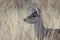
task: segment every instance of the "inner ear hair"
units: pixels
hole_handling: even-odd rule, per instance
[[[41,9],[40,8],[36,8],[37,13],[41,13]]]

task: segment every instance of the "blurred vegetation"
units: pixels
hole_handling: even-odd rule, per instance
[[[39,7],[41,9],[42,13],[43,22],[45,27],[48,28],[56,29],[60,28],[60,0],[0,0],[0,40],[37,40],[37,37],[35,36],[34,29],[34,25],[32,24],[25,23],[23,20],[25,17],[29,15],[29,10],[28,12],[29,8],[30,7],[35,7],[33,8]],[[51,35],[54,35],[54,32],[57,34],[55,31],[50,32],[52,31],[48,32],[52,34],[50,34],[51,36],[46,36],[51,38],[50,40],[56,40],[55,39],[51,39],[54,37],[55,38],[57,36],[59,38],[59,36],[55,35],[55,37],[53,36]],[[50,38],[46,38],[46,40],[49,40],[49,39]],[[57,40],[58,40],[60,39],[56,39]],[[59,33],[59,35],[60,35],[60,34]]]

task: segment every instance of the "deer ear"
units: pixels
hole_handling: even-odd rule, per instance
[[[38,16],[40,13],[41,15],[41,10],[38,8],[36,8]]]
[[[30,13],[37,12],[37,10],[31,7],[30,8]]]

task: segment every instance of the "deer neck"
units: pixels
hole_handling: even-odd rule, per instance
[[[40,21],[34,24],[35,28],[35,30],[40,31],[46,30],[45,29],[45,28],[42,21]]]

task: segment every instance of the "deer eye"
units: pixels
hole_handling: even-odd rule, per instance
[[[37,16],[37,12],[34,12],[32,15],[32,17],[36,17]]]
[[[36,14],[35,14],[33,15],[32,16],[32,17],[36,17]]]

